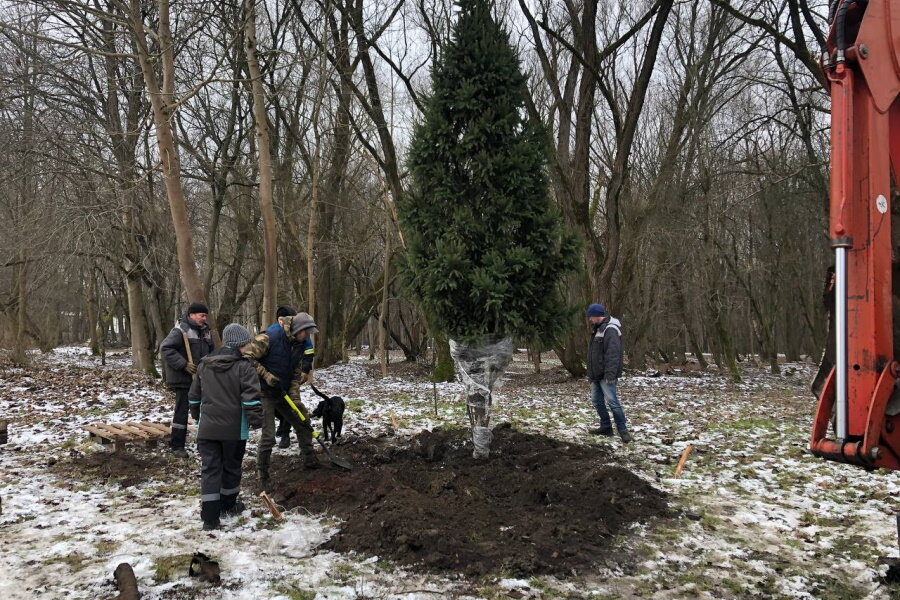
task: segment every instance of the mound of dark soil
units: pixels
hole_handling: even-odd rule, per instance
[[[287,507],[301,506],[310,511],[331,513],[346,520],[341,530],[324,547],[337,551],[355,551],[385,557],[432,571],[452,571],[474,576],[501,572],[518,575],[545,574],[561,575],[585,571],[595,564],[607,562],[614,537],[634,522],[643,522],[668,513],[664,494],[627,470],[609,464],[610,457],[604,448],[568,444],[542,436],[518,432],[506,425],[496,428],[489,461],[473,460],[468,430],[439,430],[422,433],[410,439],[384,438],[335,447],[333,451],[356,465],[352,473],[329,470],[308,471],[284,469],[276,471],[274,497]]]

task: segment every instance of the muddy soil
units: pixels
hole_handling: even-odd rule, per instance
[[[273,496],[281,505],[336,515],[344,520],[341,530],[324,547],[338,552],[355,551],[390,559],[428,571],[462,573],[470,577],[494,574],[525,576],[539,574],[564,575],[583,573],[597,564],[609,564],[616,536],[627,533],[629,526],[669,515],[665,495],[627,470],[611,464],[613,460],[603,447],[569,444],[540,435],[522,433],[503,425],[496,427],[491,459],[484,461],[473,460],[468,430],[438,429],[409,438],[365,439],[333,447],[333,451],[356,465],[352,472],[330,470],[303,471],[284,461],[275,461]]]
[[[182,477],[195,477],[199,470],[195,462],[173,458],[165,448],[152,451],[143,448],[135,449],[130,448],[120,452],[97,452],[85,455],[75,451],[59,459],[53,458],[47,465],[48,470],[69,481],[80,483],[97,483],[105,485],[117,485],[124,489],[133,487],[154,479],[170,480]]]

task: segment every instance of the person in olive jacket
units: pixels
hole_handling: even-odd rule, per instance
[[[612,424],[606,405],[608,404],[621,440],[625,443],[631,442],[633,438],[627,429],[627,420],[617,395],[617,381],[623,371],[623,354],[621,336],[621,324],[619,320],[606,314],[605,306],[595,303],[588,306],[585,314],[593,328],[588,349],[587,369],[592,388],[592,403],[600,419],[600,426],[591,430],[591,433],[607,436],[613,436]]]
[[[253,341],[249,331],[236,322],[225,327],[223,334],[223,347],[207,356],[200,362],[197,373],[189,392],[190,404],[199,407],[197,445],[201,460],[201,516],[204,530],[215,529],[220,525],[220,515],[238,515],[246,507],[238,499],[241,477],[241,468],[250,428],[259,428],[263,422],[263,412],[260,400],[260,385],[258,375],[248,359],[240,351]]]
[[[197,366],[201,360],[213,350],[214,346],[210,330],[206,323],[208,315],[208,309],[203,303],[195,302],[190,304],[184,316],[163,341],[160,346],[165,382],[175,392],[175,405],[171,428],[170,447],[174,455],[184,459],[188,457],[185,447],[189,409],[188,392],[197,371]]]

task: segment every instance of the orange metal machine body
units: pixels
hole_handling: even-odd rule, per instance
[[[822,61],[832,100],[831,129],[830,237],[835,253],[835,363],[820,393],[810,443],[811,452],[824,458],[871,468],[900,469],[900,415],[894,413],[897,400],[892,400],[900,370],[894,354],[891,217],[891,168],[898,182],[900,177],[900,0],[836,0],[831,8],[831,27]],[[833,436],[828,438],[831,421],[835,422]]]

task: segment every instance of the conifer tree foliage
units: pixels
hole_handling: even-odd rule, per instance
[[[424,119],[415,128],[408,159],[413,185],[399,209],[408,248],[406,267],[410,286],[426,310],[452,338],[469,342],[488,335],[494,339],[514,335],[530,338],[564,322],[565,308],[556,291],[559,278],[579,265],[577,237],[563,230],[561,218],[550,198],[546,169],[546,138],[541,125],[526,118],[525,106],[526,82],[507,34],[491,17],[491,0],[460,0],[452,39],[433,68],[433,92],[426,105]]]

